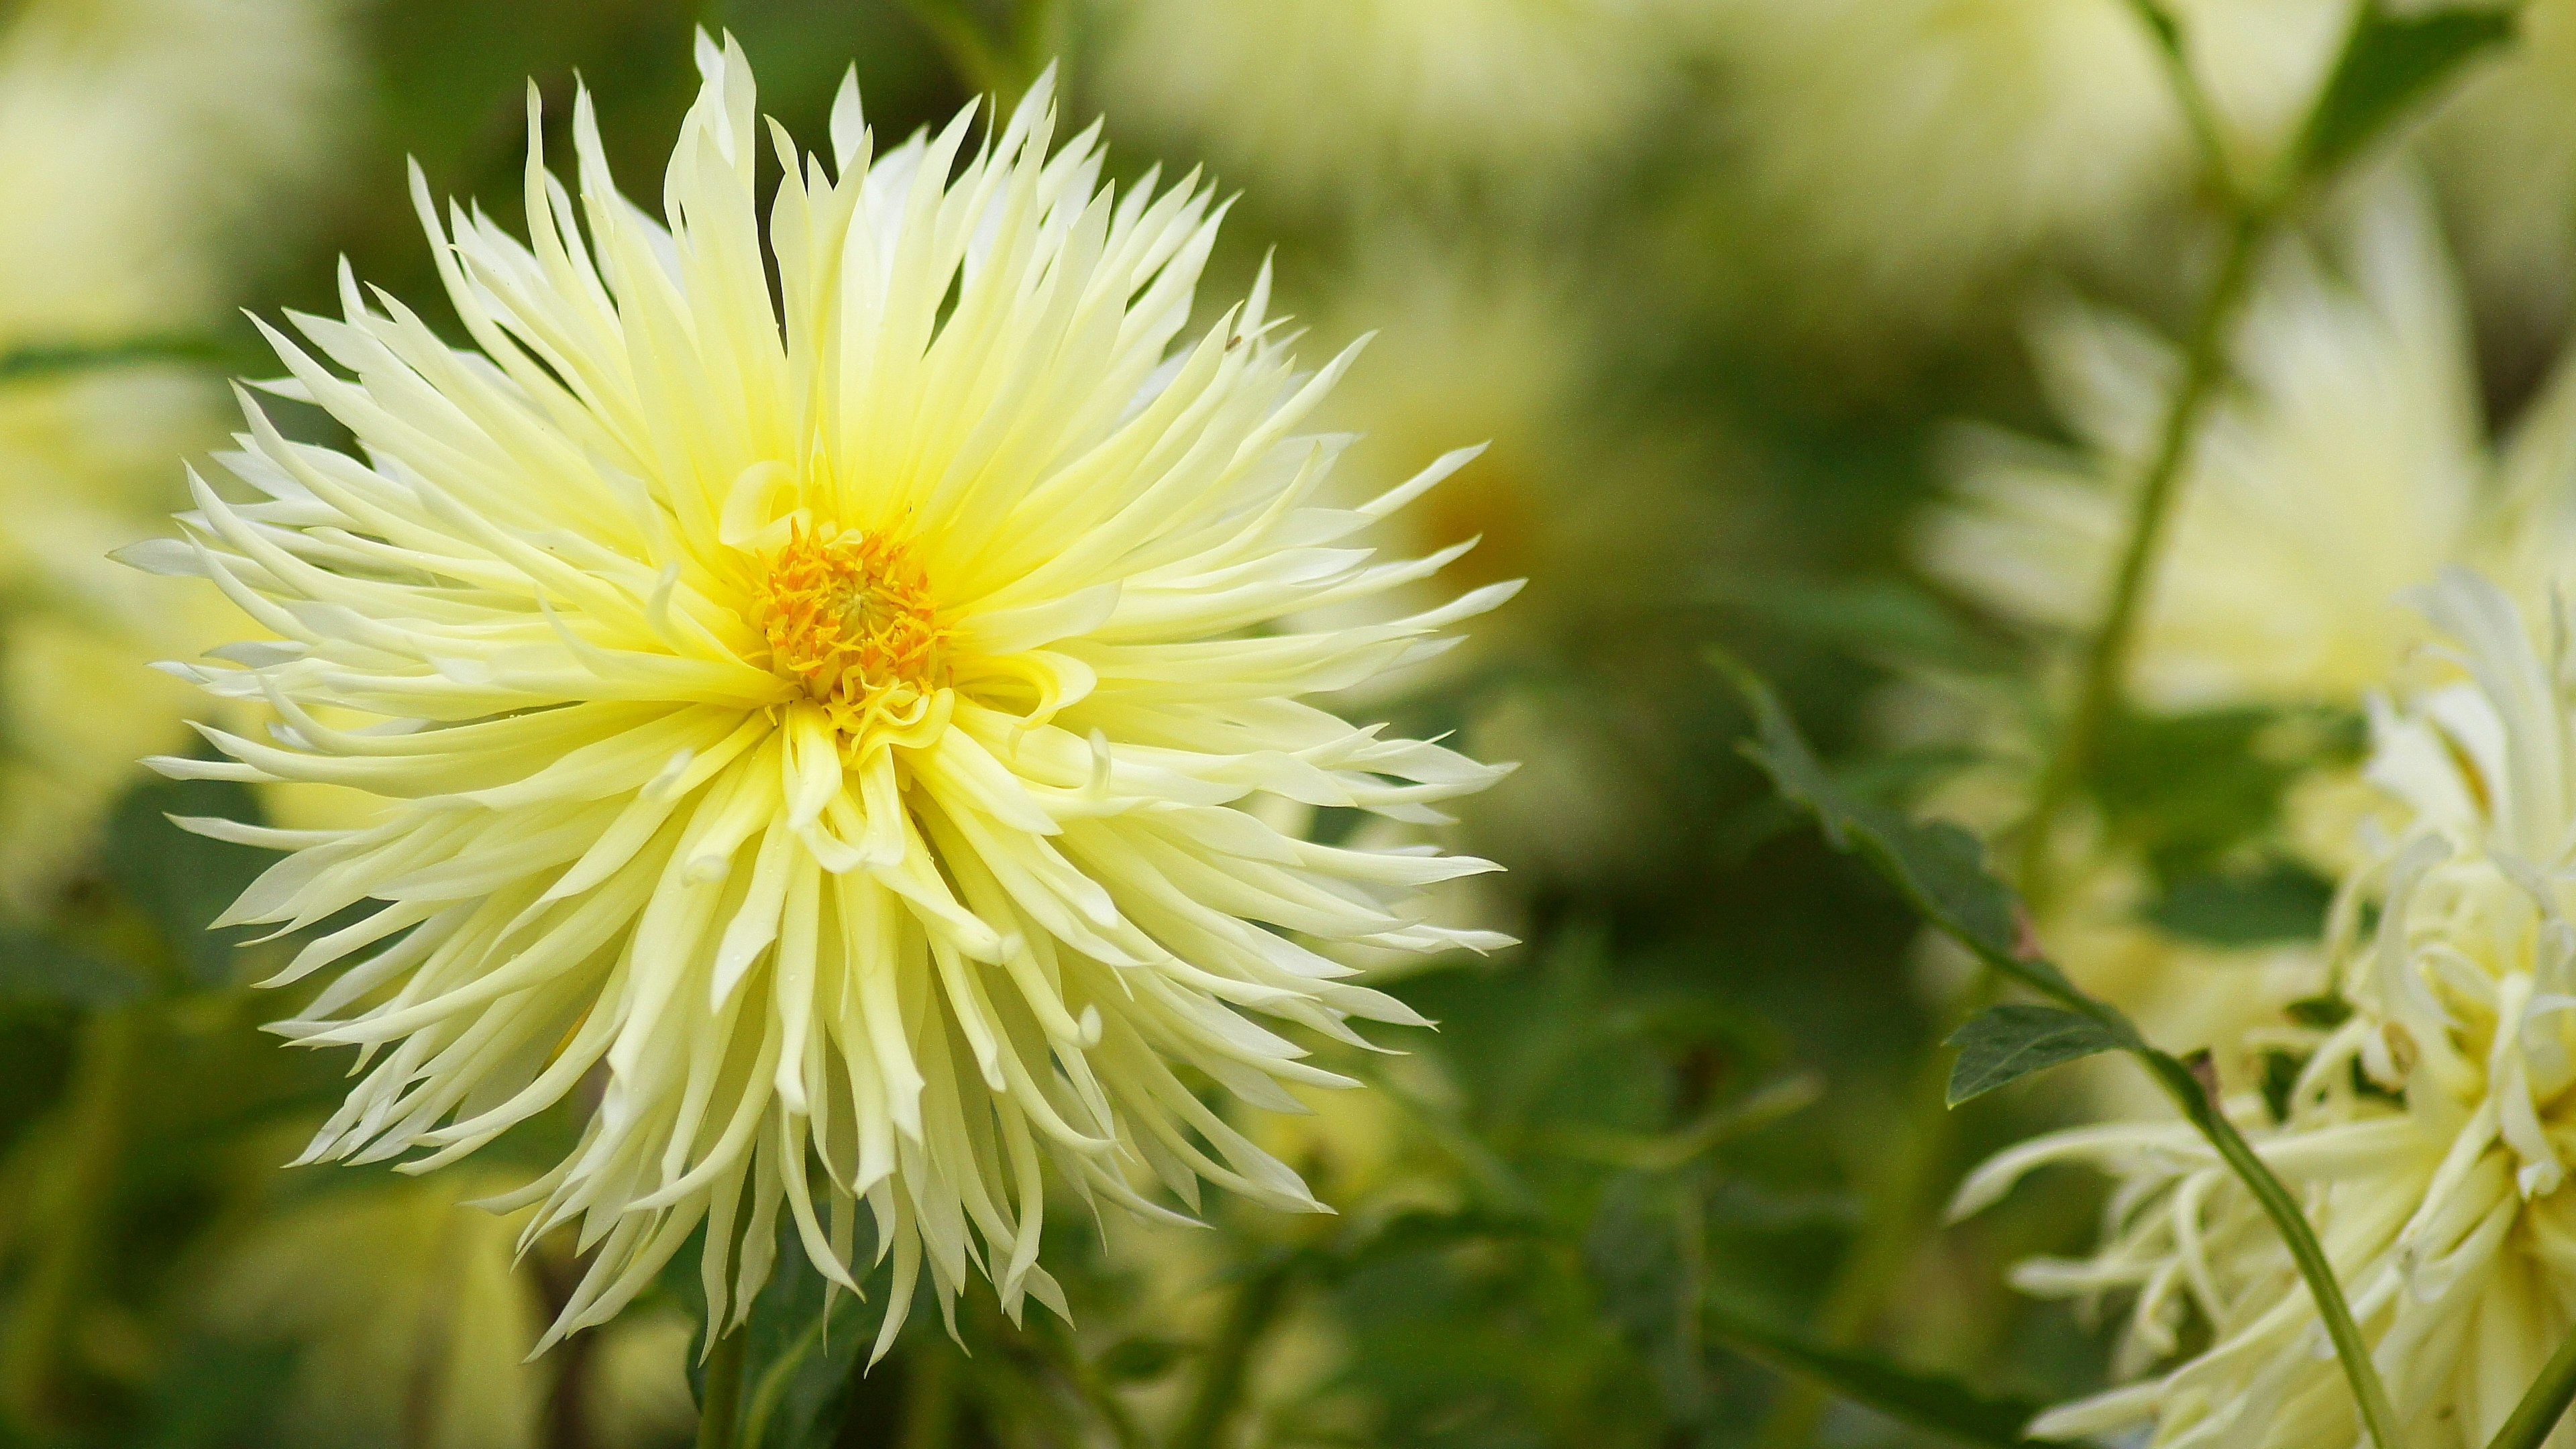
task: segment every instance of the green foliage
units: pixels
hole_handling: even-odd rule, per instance
[[[1712,1300],[1702,1310],[1709,1331],[1740,1350],[1789,1372],[1810,1377],[1852,1400],[1896,1420],[1965,1444],[2014,1449],[2045,1442],[2027,1439],[2022,1432],[2039,1411],[2035,1404],[1978,1393],[1950,1377],[1909,1371],[1876,1354],[1828,1347],[1741,1308]]]
[[[1927,920],[1966,946],[1987,964],[2051,996],[2074,992],[2057,968],[2029,947],[2012,893],[1984,868],[1982,845],[1965,830],[1945,822],[1919,824],[1894,811],[1849,799],[1822,767],[1767,685],[1729,660],[1718,663],[1734,676],[1753,713],[1756,735],[1741,748],[1774,780],[1782,794],[1810,809],[1835,848],[1855,852],[1882,874]]]
[[[2470,61],[2509,42],[2516,33],[2516,14],[2510,4],[2465,4],[2401,7],[2388,0],[2363,0],[2342,53],[2306,125],[2295,153],[2307,173],[2327,173],[2343,165]]]
[[[2333,892],[2332,885],[2301,865],[2276,859],[2255,872],[2191,875],[2171,883],[2146,913],[2146,919],[2177,937],[2224,947],[2245,947],[2315,939],[2321,934]]]
[[[1958,1051],[1945,1095],[1952,1107],[2035,1072],[2100,1053],[2134,1046],[2136,1040],[2092,1016],[2053,1006],[2023,1003],[2008,1003],[1987,1008],[1963,1024],[1945,1043]]]
[[[2089,788],[2112,833],[2142,848],[2159,875],[2170,881],[2219,871],[2230,856],[2268,835],[2280,821],[2285,793],[2293,782],[2320,769],[2349,763],[2359,755],[2360,729],[2357,715],[2339,712],[2238,708],[2170,715],[2119,711],[2106,724],[2103,745]]]

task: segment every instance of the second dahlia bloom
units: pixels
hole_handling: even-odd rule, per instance
[[[2428,1449],[2472,1449],[2489,1441],[2576,1320],[2576,938],[2567,918],[2576,904],[2576,663],[2564,618],[2551,622],[2552,651],[2538,648],[2508,596],[2470,571],[2453,569],[2419,598],[2464,678],[2424,691],[2405,708],[2375,707],[2370,779],[2398,804],[2404,820],[2344,885],[2327,947],[2336,982],[2329,995],[2244,1036],[2243,1047],[2278,1053],[2273,1096],[2237,1093],[2225,1105],[2313,1222],[2391,1394],[2406,1443]],[[1980,1206],[2036,1164],[2094,1162],[2115,1175],[2106,1243],[2090,1261],[2026,1263],[2017,1278],[2027,1290],[2062,1295],[2135,1294],[2123,1365],[2137,1381],[2051,1412],[2030,1429],[2039,1438],[2084,1438],[2151,1421],[2154,1445],[2260,1445],[2270,1449],[2344,1449],[2358,1434],[2348,1389],[2276,1230],[2195,1130],[2172,1121],[2082,1128],[2022,1146],[1986,1166],[1963,1190],[1962,1207]]]
[[[1389,622],[1294,632],[1281,619],[1418,580],[1452,556],[1383,563],[1345,541],[1437,480],[1462,454],[1359,508],[1317,502],[1339,442],[1296,432],[1345,365],[1302,376],[1273,337],[1264,283],[1194,342],[1176,347],[1217,222],[1202,188],[1105,190],[1092,134],[1053,152],[1047,87],[970,153],[970,116],[876,156],[852,85],[834,107],[830,164],[755,126],[753,77],[737,51],[701,41],[702,86],[665,177],[666,228],[614,190],[586,98],[575,115],[578,201],[530,155],[524,245],[478,214],[420,206],[471,350],[449,347],[403,305],[345,282],[343,319],[297,319],[327,363],[277,335],[290,383],[356,434],[359,456],[288,441],[256,411],[233,473],[259,497],[239,504],[200,481],[185,535],[136,561],[205,574],[273,636],[187,670],[216,695],[268,702],[282,721],[272,741],[207,730],[226,760],[159,762],[170,774],[352,785],[386,802],[374,824],[345,832],[199,828],[290,850],[227,917],[296,930],[365,907],[297,957],[279,984],[354,960],[283,1033],[364,1050],[367,1073],[307,1158],[449,1163],[593,1081],[600,1098],[566,1160],[494,1206],[536,1205],[528,1235],[575,1222],[593,1263],[549,1337],[613,1315],[702,1224],[711,1318],[738,1320],[767,1274],[780,1222],[845,1283],[862,1203],[894,1271],[883,1349],[925,1270],[944,1298],[980,1270],[1010,1309],[1062,1299],[1038,1257],[1047,1182],[1148,1212],[1131,1170],[1194,1205],[1203,1179],[1283,1210],[1318,1207],[1294,1173],[1224,1123],[1204,1092],[1297,1111],[1282,1083],[1342,1085],[1261,1018],[1352,1041],[1350,1019],[1419,1020],[1300,940],[1439,950],[1500,939],[1419,924],[1411,896],[1482,861],[1314,845],[1274,831],[1255,806],[1278,799],[1418,820],[1499,772],[1304,703],[1435,650],[1439,631],[1506,598],[1503,584]],[[772,141],[786,174],[762,226],[754,170]]]

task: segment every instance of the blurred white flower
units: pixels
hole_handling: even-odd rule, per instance
[[[2420,190],[2388,179],[2356,206],[2346,245],[2331,257],[2294,243],[2274,254],[2235,337],[2235,382],[2206,420],[2156,559],[2126,681],[2131,699],[2154,713],[2264,706],[2355,708],[2424,636],[2422,617],[2401,599],[2454,561],[2483,565],[2530,599],[2545,594],[2549,557],[2565,539],[2576,384],[2564,376],[2501,445],[2489,444],[2454,274]],[[2176,349],[2131,320],[2068,302],[2045,312],[2032,336],[2040,379],[2074,441],[2070,448],[1981,429],[1953,450],[1958,497],[1928,517],[1919,553],[1931,571],[2003,617],[2067,639],[2098,619],[2134,495],[2180,368]],[[2156,888],[2135,854],[2084,833],[2057,843],[2059,889],[2043,904],[2040,937],[2078,983],[2128,1009],[2157,1043],[2179,1051],[2217,1045],[2228,1081],[2242,1080],[2248,1059],[2226,1048],[2240,1028],[2310,990],[2323,969],[2312,945],[2226,951],[2184,941],[2140,918]],[[2297,782],[2286,799],[2280,846],[2330,876],[2350,865],[2369,803],[2348,770],[2320,770]],[[2017,821],[2035,765],[2014,706],[1988,699],[1969,730],[1998,762],[1954,785],[1936,808],[2001,828]],[[2153,1094],[2126,1072],[2105,1075],[2099,1106],[2114,1116],[2156,1111]],[[1897,710],[1925,714],[1918,697]]]
[[[2516,7],[2516,41],[2479,60],[2454,97],[2427,126],[2424,144],[2457,225],[2464,265],[2487,314],[2521,339],[2554,335],[2564,326],[2576,276],[2576,0],[2526,0]]]
[[[2504,593],[2466,570],[2452,570],[2419,600],[2468,679],[2424,692],[2404,711],[2376,708],[2370,778],[2404,805],[2407,823],[2345,886],[2328,946],[2348,1018],[2282,1024],[2247,1043],[2282,1050],[2297,1070],[2274,1124],[2269,1103],[2240,1092],[2227,1107],[2299,1197],[2338,1273],[2412,1445],[2446,1449],[2484,1445],[2576,1321],[2576,1194],[2566,1183],[2576,1069],[2576,890],[2576,665],[2564,619],[2553,622],[2554,653],[2542,654]],[[2172,1122],[2088,1128],[2040,1139],[1996,1158],[1962,1188],[1959,1211],[1980,1208],[2042,1162],[2097,1162],[2116,1177],[2105,1246],[2089,1261],[2028,1263],[2016,1275],[2025,1290],[2059,1296],[2135,1292],[2121,1369],[2143,1379],[2049,1413],[2030,1429],[2039,1438],[2080,1438],[2152,1420],[2154,1444],[2262,1444],[2287,1449],[2346,1447],[2357,1432],[2348,1392],[2277,1232],[2197,1133]],[[2207,1325],[2210,1344],[2172,1363],[2191,1319]]]
[[[2477,562],[2536,589],[2536,555],[2567,492],[2571,420],[2564,380],[2503,444],[2489,446],[2455,277],[2420,193],[2391,184],[2359,211],[2343,254],[2330,259],[2294,243],[2271,256],[2232,349],[2237,384],[2210,413],[2189,459],[2155,562],[2127,682],[2133,700],[2159,712],[2251,704],[2354,704],[2393,669],[2422,626],[2397,598],[2451,562]],[[1928,518],[1920,553],[1930,571],[2003,616],[2045,630],[2076,632],[2096,620],[2179,369],[2178,350],[2132,320],[2069,303],[2050,309],[2033,330],[2038,374],[2075,442],[2073,449],[1981,430],[1956,448],[1957,499]]]
[[[1524,203],[1582,183],[1580,168],[1634,135],[1677,96],[1698,7],[1689,0],[1190,0],[1091,0],[1109,34],[1100,78],[1114,114],[1200,145],[1215,163],[1275,201],[1384,200],[1398,187],[1497,192]]]
[[[2025,261],[2094,257],[2135,238],[2151,213],[2185,193],[2196,167],[2187,126],[2149,35],[2126,0],[1719,0],[1718,25],[1739,153],[1758,220],[1778,259],[1809,282],[1799,301],[1826,320],[1873,326],[1949,323],[1979,292]],[[2350,0],[2175,0],[2196,70],[2217,106],[2229,150],[2248,174],[2283,146],[2342,37]]]
[[[176,335],[205,324],[225,298],[242,222],[301,191],[330,148],[328,125],[352,64],[338,0],[27,0],[0,19],[0,358],[30,348],[109,344]],[[0,378],[0,626],[0,895],[31,909],[58,871],[85,851],[103,807],[137,777],[136,756],[179,743],[189,691],[146,667],[151,660],[194,651],[221,638],[202,592],[107,565],[106,551],[148,535],[185,495],[179,458],[221,439],[220,388],[162,367],[124,367],[69,376]]]
[[[254,451],[225,460],[261,501],[235,506],[200,484],[185,535],[127,555],[144,566],[205,574],[280,641],[234,646],[187,672],[220,697],[270,703],[283,720],[273,743],[207,730],[229,761],[159,760],[172,775],[352,784],[391,802],[380,823],[350,831],[202,830],[291,849],[227,918],[304,926],[373,900],[373,914],[312,944],[277,984],[361,955],[284,1033],[308,1045],[362,1045],[371,1068],[307,1156],[432,1167],[468,1155],[598,1073],[604,1096],[568,1157],[498,1206],[541,1203],[528,1235],[578,1221],[591,1264],[546,1338],[611,1318],[701,1226],[711,1321],[738,1324],[768,1273],[782,1208],[821,1269],[847,1288],[862,1202],[894,1267],[882,1353],[925,1271],[944,1302],[985,1273],[1008,1311],[1063,1301],[1040,1257],[1048,1161],[1077,1196],[1162,1213],[1129,1179],[1144,1169],[1194,1207],[1202,1178],[1281,1210],[1319,1209],[1302,1182],[1200,1100],[1200,1079],[1259,1107],[1298,1110],[1283,1084],[1348,1085],[1254,1015],[1356,1043],[1350,1018],[1417,1024],[1412,1011],[1282,934],[1425,951],[1500,944],[1408,915],[1422,889],[1490,866],[1428,851],[1331,848],[1286,837],[1244,806],[1267,795],[1421,822],[1498,772],[1302,702],[1439,650],[1441,632],[1509,596],[1498,584],[1390,621],[1304,630],[1278,621],[1415,583],[1453,555],[1383,562],[1349,540],[1454,469],[1458,454],[1356,509],[1321,501],[1337,445],[1296,431],[1350,361],[1305,376],[1271,333],[1267,285],[1177,349],[1218,223],[1203,188],[1103,190],[1097,128],[1056,150],[1051,86],[969,153],[973,110],[878,157],[851,81],[833,108],[829,164],[758,128],[748,63],[701,36],[702,87],[669,162],[667,230],[614,189],[586,97],[574,114],[579,199],[545,170],[532,99],[528,243],[415,187],[453,304],[480,349],[459,350],[347,279],[342,320],[298,319],[343,376],[275,333],[294,385],[357,435],[360,456],[287,441],[254,409]],[[756,167],[774,141],[788,173],[762,226]],[[377,722],[338,729],[307,706],[349,708]]]

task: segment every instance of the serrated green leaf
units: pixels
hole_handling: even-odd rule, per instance
[[[2246,875],[2201,874],[2175,881],[2146,913],[2147,920],[2175,936],[2220,946],[2241,947],[2314,939],[2321,933],[2334,890],[2331,884],[2295,863],[2277,862],[2260,872]]]
[[[2393,122],[2473,58],[2512,39],[2517,20],[2509,5],[2461,5],[2393,14],[2386,0],[2369,0],[2361,8],[2344,49],[2311,114],[2298,150],[2302,169],[2313,175],[2335,170],[2371,143]]]
[[[1787,1373],[1814,1380],[1838,1395],[1905,1424],[1971,1444],[2003,1449],[2024,1449],[2039,1442],[2024,1435],[2039,1406],[2025,1401],[1980,1393],[1951,1378],[1909,1370],[1873,1353],[1829,1348],[1739,1307],[1713,1300],[1704,1304],[1704,1320],[1710,1334],[1747,1356]]]
[[[1823,768],[1766,683],[1731,660],[1719,656],[1715,662],[1733,676],[1753,714],[1757,737],[1740,748],[1773,779],[1782,794],[1812,810],[1831,844],[1862,856],[1930,922],[1968,947],[1990,965],[2056,998],[2080,998],[2081,994],[2054,965],[2030,950],[2019,928],[2019,906],[2011,891],[1984,868],[1982,845],[1968,832],[1946,822],[1917,823],[1894,811],[1850,799]]]
[[[1968,1020],[1944,1043],[1959,1050],[1947,1088],[1947,1100],[1952,1107],[2032,1073],[2077,1059],[2134,1045],[2134,1039],[2087,1015],[2053,1006],[2027,1003],[2007,1003],[1989,1008]]]

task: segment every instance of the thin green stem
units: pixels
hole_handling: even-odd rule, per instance
[[[2191,132],[2205,177],[2233,215],[2256,209],[2233,171],[2217,106],[2190,65],[2187,37],[2181,22],[2158,0],[2129,0],[2129,7],[2151,34],[2170,87]]]
[[[2228,341],[2234,318],[2250,287],[2261,242],[2270,229],[2268,211],[2241,212],[2231,223],[2219,271],[2202,305],[2184,354],[2182,377],[2137,492],[2132,519],[2113,579],[2103,620],[2082,660],[2075,700],[2057,747],[2043,772],[2024,831],[2017,872],[2025,898],[2037,909],[2049,894],[2050,842],[2056,820],[2094,769],[2103,736],[2118,707],[2157,552],[2175,503],[2201,420],[2227,372]]]
[[[697,1449],[734,1449],[739,1424],[748,1331],[741,1328],[716,1339],[707,1361],[699,1424],[694,1442]]]
[[[2365,1430],[2378,1449],[2402,1449],[2395,1412],[2340,1286],[2335,1270],[2296,1201],[2219,1107],[2197,1074],[2172,1055],[2150,1049],[2133,1051],[2149,1068],[2160,1086],[2209,1141],[2261,1205],[2287,1245],[2316,1306],[2352,1390]]]
[[[2553,1355],[2511,1415],[2489,1442],[2488,1449],[2540,1449],[2576,1397],[2576,1332],[2572,1332]]]
[[[1170,1443],[1172,1449],[1216,1449],[1237,1412],[1254,1347],[1270,1327],[1285,1297],[1291,1276],[1290,1264],[1281,1262],[1257,1269],[1240,1282],[1204,1355],[1198,1385],[1185,1417]]]

